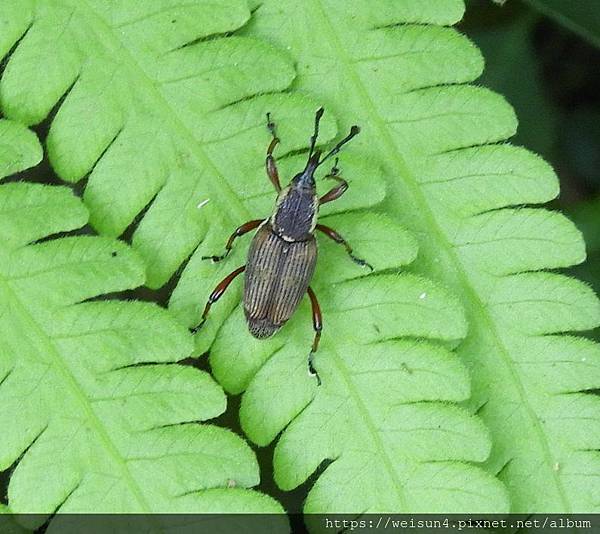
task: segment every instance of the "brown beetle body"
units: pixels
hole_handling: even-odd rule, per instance
[[[293,314],[307,290],[314,272],[317,256],[317,246],[315,236],[311,234],[307,240],[293,242],[287,241],[275,233],[268,220],[257,232],[250,246],[245,274],[244,294],[243,301],[245,314],[251,334],[258,338],[265,338],[274,334]]]
[[[246,265],[238,268],[225,278],[212,292],[204,310],[201,323],[192,331],[197,331],[205,321],[211,305],[221,297],[233,279],[245,271],[243,306],[250,333],[257,338],[267,338],[276,333],[294,313],[306,292],[311,301],[315,334],[308,369],[315,375],[312,365],[312,355],[317,350],[322,328],[321,312],[316,296],[309,285],[314,273],[317,257],[317,244],[314,234],[316,228],[336,242],[343,245],[352,259],[360,265],[372,268],[369,264],[353,255],[351,248],[345,240],[331,228],[317,223],[319,205],[337,199],[347,190],[348,184],[338,174],[337,162],[327,176],[339,182],[330,191],[321,197],[317,196],[314,174],[319,165],[338,152],[340,148],[359,132],[359,128],[353,125],[349,135],[344,138],[321,160],[321,152],[315,149],[319,123],[324,112],[322,108],[317,111],[307,164],[303,171],[296,175],[285,189],[281,188],[273,151],[279,140],[275,134],[275,127],[267,113],[268,127],[273,137],[267,151],[266,165],[267,173],[278,193],[275,210],[269,219],[249,221],[240,227],[229,237],[224,255],[203,257],[218,262],[227,256],[235,239],[254,229],[259,228],[251,243]]]
[[[317,256],[317,244],[314,236],[319,204],[314,176],[320,153],[316,152],[309,160],[304,171],[294,177],[289,186],[281,190],[277,198],[276,207],[270,219],[261,225],[250,246],[245,274],[244,309],[250,331],[256,338],[265,338],[271,336],[291,317],[308,288],[314,272]]]

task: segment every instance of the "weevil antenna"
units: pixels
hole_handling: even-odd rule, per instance
[[[314,132],[311,138],[310,144],[310,148],[308,158],[310,160],[314,152],[314,150],[318,136],[319,132],[319,124],[324,112],[324,108],[322,107],[317,110],[315,117]]]
[[[321,165],[325,161],[332,156],[338,153],[342,147],[347,143],[360,132],[360,128],[355,125],[350,128],[350,133],[343,139],[328,153],[320,160],[317,166]]]

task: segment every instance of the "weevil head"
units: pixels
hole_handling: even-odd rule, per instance
[[[310,154],[305,167],[302,171],[294,176],[287,187],[281,190],[278,196],[276,208],[270,220],[274,232],[285,240],[292,242],[305,240],[313,233],[316,223],[319,203],[316,188],[314,173],[319,163],[320,151],[315,151]]]
[[[314,191],[316,187],[314,176],[315,171],[319,164],[319,160],[321,155],[321,151],[317,150],[309,156],[305,167],[302,172],[299,173],[293,177],[290,183],[291,188]]]
[[[319,205],[314,174],[319,158],[320,153],[315,153],[310,157],[304,170],[293,177],[289,185],[279,193],[275,210],[271,218],[271,224],[274,232],[287,241],[301,241],[307,239],[313,232],[315,227]]]
[[[285,240],[292,242],[305,240],[311,236],[315,229],[319,205],[314,174],[317,168],[329,158],[338,153],[342,146],[359,133],[360,129],[356,126],[352,126],[349,134],[339,142],[323,158],[321,151],[315,148],[319,130],[319,123],[324,111],[321,107],[315,115],[314,133],[311,139],[307,162],[304,169],[293,177],[289,185],[279,193],[275,210],[270,219],[271,226],[274,232]]]

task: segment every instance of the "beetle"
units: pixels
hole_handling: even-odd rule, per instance
[[[250,333],[258,339],[268,338],[278,331],[294,313],[306,292],[311,300],[313,324],[315,334],[308,362],[309,373],[320,382],[312,362],[314,354],[317,350],[323,325],[321,311],[316,295],[310,286],[317,260],[317,244],[314,233],[318,230],[337,243],[344,246],[350,258],[359,265],[373,269],[370,264],[354,255],[351,247],[343,237],[330,227],[317,223],[319,206],[340,198],[348,188],[348,183],[339,175],[338,158],[326,177],[338,183],[322,197],[317,196],[314,174],[317,168],[334,155],[360,131],[359,126],[352,126],[349,134],[335,145],[333,149],[321,159],[321,151],[315,148],[319,132],[319,124],[325,109],[319,108],[316,113],[306,166],[302,171],[294,176],[287,187],[281,188],[274,150],[279,142],[271,115],[267,112],[267,127],[272,137],[267,149],[266,162],[267,174],[278,194],[274,211],[269,218],[252,220],[240,226],[230,235],[222,255],[202,256],[204,260],[221,261],[227,257],[231,250],[235,239],[253,230],[258,229],[250,245],[246,264],[233,271],[217,285],[210,295],[202,315],[200,324],[191,331],[197,332],[206,321],[210,308],[224,293],[234,279],[244,271],[245,277],[243,300],[244,310]]]

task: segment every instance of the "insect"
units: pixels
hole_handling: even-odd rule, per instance
[[[330,227],[317,223],[319,205],[339,199],[348,188],[348,183],[339,176],[338,158],[326,178],[335,180],[337,184],[320,198],[317,194],[314,174],[317,168],[334,155],[361,130],[356,126],[352,126],[350,133],[321,159],[321,151],[315,148],[319,132],[319,124],[325,109],[321,108],[316,112],[313,133],[306,165],[302,171],[294,176],[287,187],[281,188],[276,161],[273,155],[274,149],[280,141],[276,134],[276,128],[267,112],[267,126],[272,136],[266,155],[266,168],[267,174],[278,193],[275,210],[268,219],[252,220],[238,227],[228,239],[224,254],[217,256],[206,256],[201,258],[218,262],[226,258],[230,252],[236,238],[258,228],[249,248],[247,263],[235,270],[219,283],[210,295],[199,324],[193,331],[200,329],[206,320],[211,306],[218,301],[235,278],[245,271],[243,303],[249,331],[256,338],[268,338],[278,331],[293,314],[304,294],[308,293],[311,302],[313,323],[315,334],[308,362],[309,372],[320,382],[313,365],[313,355],[317,350],[323,325],[321,311],[316,295],[309,285],[314,272],[317,258],[317,244],[314,233],[317,229],[334,241],[344,246],[350,258],[359,265],[373,269],[371,265],[354,255],[352,249],[342,236]]]

